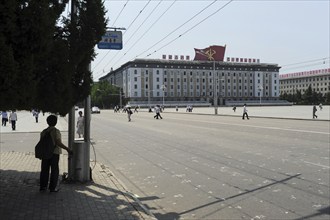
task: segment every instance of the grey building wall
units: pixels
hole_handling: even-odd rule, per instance
[[[262,99],[277,100],[280,94],[279,81],[279,68],[277,64],[249,63],[216,62],[208,61],[163,60],[138,59],[127,63],[116,70],[112,71],[99,80],[108,80],[111,84],[115,84],[122,87],[126,97],[132,101],[152,103],[162,101],[163,97],[168,101],[177,102],[183,101],[210,102],[216,97],[223,105],[224,101],[237,100],[258,100],[262,95]]]
[[[288,94],[294,94],[298,91],[299,91],[303,94],[310,85],[312,89],[312,90],[319,93],[319,92],[323,94],[324,95],[329,92],[330,92],[330,69],[324,69],[322,70],[315,70],[306,72],[298,73],[292,73],[281,75],[280,82],[280,88],[281,94],[287,93]]]

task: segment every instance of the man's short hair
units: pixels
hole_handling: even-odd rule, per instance
[[[50,126],[55,126],[57,123],[57,116],[53,115],[49,115],[51,116],[48,116],[46,120],[47,120],[47,124]]]

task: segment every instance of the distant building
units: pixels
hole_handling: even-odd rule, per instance
[[[279,68],[278,64],[229,62],[217,61],[198,61],[176,60],[152,59],[138,59],[125,63],[119,68],[110,72],[99,80],[106,80],[112,84],[122,87],[125,97],[129,99],[131,103],[138,103],[142,106],[149,104],[161,104],[165,98],[165,105],[188,102],[193,103],[213,103],[214,99],[218,100],[218,104],[222,105],[237,101],[246,102],[258,102],[261,96],[264,101],[278,100],[280,95],[279,80]]]
[[[195,105],[210,105],[210,103],[217,105],[230,105],[234,103],[257,102],[262,98],[265,102],[278,100],[280,95],[279,88],[279,71],[280,67],[276,64],[260,63],[260,59],[244,58],[228,58],[224,61],[226,46],[213,45],[203,49],[195,49],[195,56],[194,60],[184,60],[184,55],[179,56],[175,55],[173,60],[171,54],[166,61],[166,55],[163,55],[163,59],[138,59],[126,63],[116,70],[113,70],[99,80],[106,80],[115,85],[122,87],[125,97],[129,99],[131,104],[138,104],[142,106],[158,104],[164,104],[166,98],[166,105],[178,105],[188,103]]]
[[[322,95],[324,95],[329,92],[330,92],[330,68],[326,69],[314,70],[309,71],[299,72],[294,73],[282,74],[280,76],[280,88],[281,94],[285,94],[284,93],[293,95],[298,91],[299,91],[303,94],[310,85],[312,89],[312,90],[318,93],[322,93]]]

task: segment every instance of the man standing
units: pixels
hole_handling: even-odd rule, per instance
[[[316,112],[317,110],[316,106],[314,104],[313,109],[313,119],[316,118],[317,118]]]
[[[60,131],[54,126],[57,124],[57,118],[55,115],[51,115],[47,117],[47,123],[49,127],[45,129],[41,132],[40,137],[42,137],[48,132],[50,132],[50,134],[56,146],[54,150],[53,155],[50,159],[42,159],[41,163],[40,182],[40,192],[46,191],[47,187],[47,185],[50,191],[51,192],[57,192],[60,190],[57,187],[58,180],[59,174],[59,159],[60,155],[62,152],[61,148],[64,149],[71,155],[72,153],[71,149],[70,149],[63,144],[61,140],[61,135]],[[51,170],[49,185],[50,186],[48,186],[49,175],[49,171]]]
[[[248,111],[246,107],[246,104],[244,104],[243,109],[243,114],[242,118],[244,121],[245,117],[246,116],[249,121],[249,117],[247,113]]]
[[[33,109],[32,112],[32,113],[35,118],[37,124],[38,122],[39,111],[37,109]]]
[[[12,129],[13,131],[17,129],[16,128],[17,115],[15,111],[16,110],[12,110],[12,112],[10,114],[9,119],[12,126]]]
[[[130,107],[128,107],[127,110],[128,122],[132,121],[131,120],[131,115],[134,113],[132,112]]]

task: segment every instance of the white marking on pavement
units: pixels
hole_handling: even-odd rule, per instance
[[[308,161],[304,161],[303,159],[303,162],[309,164],[321,167],[325,168],[330,169],[330,166],[327,166],[323,165],[310,162]]]
[[[315,131],[305,130],[291,129],[275,127],[271,127],[259,126],[254,125],[238,124],[228,123],[213,121],[208,121],[208,123],[223,124],[223,125],[240,126],[249,127],[265,129],[278,130],[288,131],[299,132],[306,133],[323,134],[330,135],[330,133],[328,132],[323,132]],[[204,120],[200,120],[184,119],[181,118],[180,120],[194,121],[199,122],[205,122]]]

